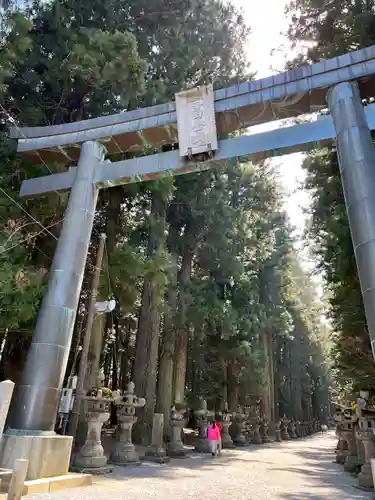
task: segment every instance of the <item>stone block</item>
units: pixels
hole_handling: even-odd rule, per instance
[[[24,495],[28,495],[40,493],[51,493],[60,490],[92,485],[92,476],[85,474],[67,474],[67,475],[50,478],[44,478],[36,480],[30,481],[26,481],[25,484]]]
[[[24,459],[29,460],[29,465],[27,479],[32,480],[63,475],[68,473],[73,439],[71,436],[46,435],[19,435],[10,433],[6,433],[2,436],[0,455],[0,467],[8,469],[13,469],[16,459]]]
[[[2,436],[9,409],[10,404],[15,385],[11,380],[8,380],[0,382],[0,437]]]

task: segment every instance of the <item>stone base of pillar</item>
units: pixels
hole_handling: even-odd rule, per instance
[[[262,439],[260,435],[259,431],[255,430],[252,438],[251,443],[254,444],[258,445],[262,444]]]
[[[138,453],[137,453],[133,444],[125,443],[117,441],[114,446],[113,452],[111,453],[110,460],[111,463],[117,465],[140,465],[140,461]]]
[[[358,476],[358,483],[359,487],[364,489],[367,490],[372,490],[374,487],[371,466],[369,463],[366,463],[362,466],[360,474]]]
[[[3,434],[1,443],[0,456],[0,467],[6,469],[13,469],[14,465],[16,459],[25,459],[29,461],[29,465],[27,475],[27,480],[33,480],[50,477],[61,476],[68,474],[73,440],[72,436],[60,436],[53,433],[41,433],[37,435],[26,434],[27,431],[11,431]]]
[[[211,448],[208,439],[200,437],[198,437],[196,441],[195,447],[195,451],[199,453],[211,453]]]
[[[242,434],[241,434],[239,435],[238,435],[233,438],[233,442],[236,447],[243,447],[247,445],[246,437]]]
[[[167,455],[172,458],[187,458],[187,451],[181,443],[168,442],[167,447]]]
[[[145,460],[161,464],[166,463],[170,461],[170,457],[167,456],[165,448],[153,446],[149,446],[145,453],[145,457],[144,458]]]
[[[345,460],[344,466],[344,470],[347,472],[351,473],[355,472],[359,472],[361,469],[362,464],[359,462],[361,462],[358,456],[352,456],[348,455]]]
[[[70,471],[82,474],[99,475],[104,475],[113,472],[113,467],[112,467],[107,464],[107,465],[99,467],[93,466],[94,467],[86,466],[85,467],[76,465],[71,466]]]
[[[347,452],[345,451],[340,451],[338,450],[336,454],[336,463],[343,465],[345,463],[347,456]]]
[[[87,474],[101,475],[109,473],[113,471],[113,467],[110,467],[107,462],[107,457],[103,456],[95,457],[84,456],[78,453],[74,457],[72,466],[70,467],[71,471],[76,472]]]
[[[235,446],[229,434],[227,436],[223,435],[222,440],[222,448],[225,449],[234,449],[235,447]]]

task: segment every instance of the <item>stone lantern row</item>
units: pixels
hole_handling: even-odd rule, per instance
[[[139,462],[139,458],[132,441],[132,429],[137,419],[135,415],[136,409],[145,406],[145,399],[137,397],[134,392],[136,388],[132,382],[127,385],[127,390],[122,394],[118,391],[114,391],[111,398],[104,398],[102,390],[98,390],[96,396],[87,396],[83,397],[85,420],[87,424],[87,432],[86,441],[73,460],[73,467],[78,470],[96,473],[105,473],[110,471],[101,441],[101,434],[103,425],[110,417],[109,405],[113,402],[117,410],[117,416],[119,424],[116,430],[116,440],[110,458],[110,462],[117,465],[124,465]]]
[[[335,415],[336,425],[336,433],[338,440],[336,451],[336,462],[343,465],[345,470],[351,473],[358,474],[358,486],[363,489],[370,490],[374,488],[374,484],[372,470],[372,462],[375,458],[375,410],[365,408],[364,405],[357,405],[356,411],[349,407]]]
[[[94,473],[105,473],[110,470],[101,440],[101,434],[103,425],[110,417],[109,407],[112,402],[116,406],[118,422],[118,426],[115,433],[116,439],[108,461],[112,464],[119,465],[139,464],[140,460],[132,441],[132,429],[137,420],[136,409],[144,406],[146,402],[144,398],[138,398],[135,394],[135,385],[131,382],[123,394],[118,391],[113,392],[111,398],[104,398],[101,389],[93,396],[88,395],[83,398],[85,419],[87,426],[87,434],[85,443],[73,459],[73,469]],[[219,415],[223,425],[222,437],[222,447],[228,449],[249,444],[260,444],[270,442],[267,418],[253,417],[246,413],[239,407],[236,412],[230,413],[227,409]],[[171,409],[170,422],[170,439],[165,450],[163,440],[164,414],[154,414],[151,445],[145,451],[145,458],[162,463],[169,460],[169,457],[186,457],[186,450],[182,441],[182,430],[186,423],[185,416],[186,409],[185,404],[177,404]],[[299,422],[283,418],[276,424],[276,441],[294,439],[308,435],[318,430],[317,424],[310,422]],[[196,440],[195,451],[202,453],[210,453],[209,443],[207,439],[207,428],[215,416],[214,412],[208,410],[206,401],[202,399],[199,408],[194,411],[194,415],[198,424],[199,432]]]
[[[260,444],[272,442],[269,436],[269,425],[267,417],[252,416],[239,407],[236,412],[231,413],[226,409],[220,415],[223,427],[222,436],[222,448],[230,448],[244,446],[251,444]],[[310,435],[321,430],[320,425],[318,421],[306,421],[302,422],[284,417],[277,422],[276,427],[276,441],[280,442],[284,440],[296,439]],[[206,438],[207,428],[214,416],[214,412],[208,410],[206,402],[202,399],[200,408],[194,412],[199,428],[198,438],[195,451],[204,453],[209,451],[208,443]]]

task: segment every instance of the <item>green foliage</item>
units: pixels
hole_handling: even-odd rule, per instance
[[[310,158],[304,163],[308,173],[307,186],[313,194],[312,216],[310,231],[314,251],[319,263],[319,269],[322,273],[328,286],[329,313],[334,331],[332,338],[334,344],[332,352],[334,363],[336,378],[340,386],[344,388],[350,382],[354,391],[371,387],[375,374],[358,276],[347,217],[343,192],[339,172],[337,157],[335,152],[324,151]]]
[[[313,382],[318,375],[325,380],[327,375],[321,355],[320,340],[314,337],[321,326],[316,297],[312,299],[306,290],[314,290],[309,280],[301,269],[294,251],[294,242],[285,215],[280,210],[280,196],[271,171],[267,171],[267,165],[240,164],[234,161],[222,172],[212,172],[208,185],[200,183],[205,196],[194,204],[194,217],[205,222],[196,231],[199,235],[190,285],[186,323],[191,330],[191,356],[196,359],[191,363],[191,400],[197,391],[216,406],[226,397],[230,400],[235,385],[240,404],[249,404],[249,395],[262,394],[265,384],[270,383],[264,377],[266,359],[264,349],[265,336],[270,333],[275,347],[273,355],[277,357],[282,346],[295,350],[294,362],[298,364],[298,372],[291,372],[289,363],[280,377],[280,391],[283,392],[283,383],[289,385],[307,374],[308,378],[302,385],[308,399],[314,392]],[[283,397],[291,407],[293,398],[290,394]]]
[[[138,317],[142,317],[143,333],[169,324],[173,343],[185,332],[188,337],[189,361],[187,387],[191,394],[206,396],[214,404],[226,398],[246,403],[250,394],[260,394],[266,385],[264,340],[270,331],[276,354],[294,351],[299,372],[286,371],[283,378],[289,382],[306,373],[303,389],[310,397],[326,375],[317,362],[320,355],[315,303],[303,292],[307,287],[304,274],[296,263],[290,228],[282,211],[279,194],[272,170],[266,165],[254,165],[233,160],[222,170],[202,172],[174,178],[170,174],[157,181],[112,188],[101,194],[95,221],[94,242],[98,232],[106,231],[108,240],[100,296],[114,296],[119,307],[108,319],[103,363],[108,380],[110,371],[117,387],[117,371],[129,369]],[[168,101],[181,89],[211,82],[218,88],[249,77],[244,48],[249,31],[241,15],[231,3],[214,0],[170,0],[167,9],[163,0],[105,0],[89,2],[85,0],[58,0],[50,2],[34,2],[33,9],[21,12],[9,9],[0,44],[0,81],[2,101],[1,126],[14,122],[20,125],[60,124]],[[0,145],[0,281],[1,329],[33,326],[61,225],[67,195],[55,195],[39,200],[21,201],[28,215],[19,207],[17,195],[22,179],[65,170],[65,165],[34,165],[14,153],[14,145],[2,134]],[[89,251],[88,270],[90,275],[94,252]],[[87,297],[88,285],[84,282],[82,301]]]
[[[113,101],[113,106],[126,106],[128,102],[144,90],[144,79],[147,66],[145,61],[140,58],[137,49],[137,41],[133,34],[116,31],[112,33],[91,29],[83,29],[77,36],[71,52],[61,68],[65,69],[77,86],[86,89],[86,95],[92,89],[96,89],[100,94],[100,99]]]
[[[17,11],[4,12],[4,18],[0,23],[0,102],[2,102],[2,98],[8,87],[8,80],[14,75],[15,67],[17,60],[24,59],[31,46],[31,40],[29,36],[30,23],[23,14]]]
[[[330,317],[333,329],[332,341],[333,345],[332,353],[337,383],[345,394],[362,389],[370,389],[374,385],[375,375],[360,287],[345,206],[340,177],[336,152],[325,149],[314,152],[305,163],[307,178],[306,186],[313,198],[310,235],[314,253],[318,261],[318,267],[326,282]],[[375,18],[373,1],[366,2],[303,0],[295,0],[290,5],[290,11],[293,15],[293,22],[289,30],[289,37],[293,43],[308,40],[314,43],[302,59],[312,62],[332,57],[375,44]]]

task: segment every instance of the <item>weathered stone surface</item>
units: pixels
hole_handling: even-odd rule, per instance
[[[210,453],[211,451],[210,445],[207,438],[207,431],[209,423],[208,422],[208,415],[207,402],[202,399],[201,401],[200,408],[194,411],[194,414],[198,424],[199,429],[198,436],[196,440],[195,451],[199,453]]]
[[[234,423],[234,428],[235,432],[233,438],[233,443],[237,446],[245,446],[246,444],[246,438],[244,432],[244,428],[246,417],[241,408],[238,408],[237,412],[234,413],[232,419],[233,425]]]
[[[362,464],[358,456],[357,449],[355,426],[353,422],[348,422],[342,430],[342,434],[348,445],[348,449],[346,458],[344,464],[344,469],[348,472],[359,472],[361,468]]]
[[[117,415],[119,423],[118,430],[114,447],[110,457],[111,462],[118,465],[135,465],[140,463],[139,457],[132,442],[132,428],[137,419],[135,412],[136,408],[143,407],[146,401],[142,398],[138,398],[134,393],[135,388],[134,383],[131,382],[123,395],[117,394],[114,398],[115,405],[117,406]]]
[[[373,458],[375,450],[375,437],[373,431],[373,427],[375,422],[374,419],[366,416],[359,417],[359,427],[357,433],[359,438],[363,444],[365,453],[365,461],[358,476],[358,482],[359,486],[365,489],[373,489],[374,485],[373,482],[371,464],[371,458]]]
[[[284,417],[281,421],[281,434],[282,440],[290,440],[290,436],[288,432],[288,428],[289,422],[290,421],[285,418]]]
[[[181,437],[183,429],[185,423],[184,416],[185,408],[181,406],[176,406],[172,408],[170,417],[171,433],[170,440],[167,445],[167,455],[171,457],[180,458],[184,458],[188,455],[182,441]]]
[[[229,412],[224,412],[223,415],[223,419],[222,426],[223,424],[222,437],[222,448],[225,449],[230,449],[235,448],[233,441],[229,432],[229,427],[230,429],[232,416]]]
[[[281,421],[278,421],[276,424],[276,442],[282,442],[281,433]]]
[[[3,433],[5,424],[9,409],[15,385],[11,380],[7,380],[0,382],[0,440]]]
[[[337,433],[339,440],[339,446],[337,450],[336,451],[336,463],[344,465],[347,455],[348,446],[346,441],[342,433],[341,427],[340,429]]]
[[[67,475],[69,468],[71,451],[73,438],[71,436],[43,435],[34,436],[16,435],[8,433],[4,433],[2,438],[1,457],[1,467],[7,469],[12,469],[16,459],[24,459],[29,460],[29,464],[27,476],[27,480],[34,480],[49,477]]]
[[[107,458],[104,454],[104,450],[101,441],[101,433],[103,425],[110,417],[109,406],[110,400],[106,400],[102,398],[102,392],[100,389],[95,397],[83,397],[83,403],[85,406],[85,418],[87,425],[87,434],[85,443],[74,458],[73,470],[77,470],[81,472],[97,474],[103,474],[110,472],[111,468],[107,464]]]
[[[264,417],[261,421],[260,429],[259,429],[261,437],[263,443],[267,443],[271,442],[271,440],[268,434],[269,425],[266,417]]]
[[[155,413],[153,417],[152,437],[151,444],[147,449],[145,453],[145,458],[150,461],[153,461],[159,463],[164,463],[170,460],[168,456],[167,458],[166,450],[164,446],[163,438],[164,422],[164,414]]]
[[[252,425],[253,429],[252,444],[262,444],[262,439],[260,433],[260,420],[257,416],[253,421]]]

